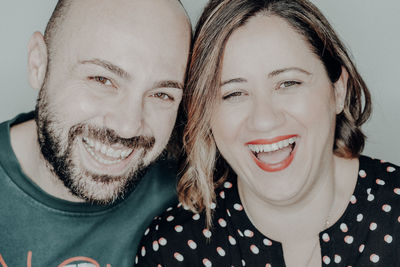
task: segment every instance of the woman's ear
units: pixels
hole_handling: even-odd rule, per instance
[[[30,84],[33,88],[38,90],[42,88],[46,75],[48,61],[47,48],[43,35],[39,32],[35,32],[30,39],[28,46],[28,75]]]
[[[346,69],[342,66],[342,70],[341,75],[338,80],[334,83],[335,96],[336,110],[336,114],[340,114],[343,110],[344,109],[345,101],[347,93],[347,89],[348,73]]]

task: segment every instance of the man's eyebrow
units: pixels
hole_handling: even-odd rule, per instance
[[[124,70],[116,65],[104,60],[96,59],[92,59],[88,60],[83,60],[78,62],[81,64],[92,64],[97,65],[104,68],[121,77],[121,78],[128,79],[130,78],[130,75]]]
[[[232,79],[222,82],[220,86],[221,87],[227,84],[232,83],[243,83],[247,82],[247,80],[243,78],[235,78],[233,79]]]
[[[311,75],[311,73],[301,68],[295,67],[291,67],[287,68],[284,68],[276,70],[273,71],[268,74],[268,78],[271,78],[285,72],[294,71],[298,71],[304,73],[308,75]]]
[[[178,89],[183,90],[184,86],[182,83],[176,81],[172,81],[168,80],[166,81],[161,81],[154,84],[153,86],[154,90],[156,88],[174,88]]]

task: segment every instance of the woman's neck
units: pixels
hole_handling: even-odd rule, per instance
[[[239,194],[247,215],[258,230],[270,238],[282,242],[289,242],[296,240],[314,239],[321,231],[330,226],[340,218],[346,208],[356,183],[358,166],[358,160],[353,160],[345,159],[333,156],[331,163],[324,165],[324,169],[314,174],[319,176],[315,183],[305,195],[289,204],[281,205],[278,203],[270,202],[264,198],[260,198],[254,194],[238,179]]]

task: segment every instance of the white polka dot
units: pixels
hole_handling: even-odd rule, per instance
[[[246,266],[246,263],[243,259],[242,261],[242,265],[245,266]]]
[[[338,264],[339,263],[340,263],[342,259],[341,256],[336,254],[334,257],[334,262]]]
[[[197,248],[197,244],[192,240],[189,240],[188,242],[188,246],[192,249],[196,249]]]
[[[385,185],[385,182],[384,181],[380,179],[376,179],[376,183],[379,185]]]
[[[380,258],[378,255],[374,254],[373,253],[370,257],[370,261],[374,263],[375,263],[379,262]]]
[[[368,188],[367,190],[367,194],[371,194],[371,188]]]
[[[323,258],[323,262],[328,265],[329,263],[330,265],[331,260],[328,256],[324,256]]]
[[[192,219],[196,221],[200,219],[200,215],[198,214],[194,214],[192,217]]]
[[[222,218],[221,217],[218,221],[219,225],[222,227],[226,227],[227,226],[227,222]]]
[[[211,261],[206,258],[204,258],[203,261],[203,265],[206,267],[211,267],[212,265]]]
[[[253,254],[259,254],[259,248],[253,244],[253,245],[250,246],[250,249]]]
[[[231,213],[230,213],[229,209],[225,210],[227,211],[227,215],[230,217],[231,217]]]
[[[359,172],[359,176],[362,178],[365,178],[366,176],[366,172],[364,170],[360,170]]]
[[[395,188],[394,191],[395,194],[400,195],[400,188]]]
[[[353,204],[355,204],[357,201],[356,197],[353,195],[352,195],[350,199],[350,202]]]
[[[390,173],[395,171],[396,169],[394,167],[390,166],[388,167],[387,168],[387,172],[391,172]]]
[[[231,236],[228,237],[228,238],[231,245],[236,245],[237,242],[236,242],[235,238],[234,238]]]
[[[357,222],[361,222],[363,219],[363,213],[362,215],[361,213],[357,215]]]
[[[177,206],[178,208],[182,206],[182,203],[180,201]]]
[[[244,233],[245,236],[248,237],[252,238],[254,235],[254,233],[250,230],[245,230]]]
[[[169,207],[166,211],[168,212],[172,210],[173,208],[174,207]]]
[[[386,243],[390,243],[388,244],[392,243],[393,239],[394,238],[390,235],[385,235],[384,239]]]
[[[367,198],[367,200],[371,202],[372,201],[373,201],[375,197],[374,196],[373,194],[369,194]]]
[[[373,222],[370,224],[370,230],[373,231],[377,229],[377,224]]]
[[[168,222],[170,222],[174,220],[174,217],[172,216],[168,216],[167,219]]]
[[[237,203],[235,204],[233,205],[235,206],[233,206],[235,210],[240,211],[244,210],[243,209],[243,206]]]
[[[240,236],[243,237],[244,237],[244,235],[240,229],[237,230],[237,231]]]
[[[343,222],[340,226],[341,231],[345,233],[348,232],[348,228],[346,224],[344,223]]]
[[[146,254],[146,250],[144,246],[141,248],[141,254],[143,258]]]
[[[382,206],[382,210],[386,212],[390,212],[391,210],[391,206],[386,204]]]
[[[152,247],[154,251],[158,251],[159,249],[159,245],[157,241],[153,241]]]
[[[139,258],[138,260],[138,256],[136,256],[135,259],[135,264],[138,264]]]
[[[222,199],[225,199],[225,192],[223,191],[221,191],[220,194],[219,194]]]
[[[216,202],[215,204],[214,202],[210,204],[210,208],[213,209],[217,208],[216,207]]]
[[[162,238],[159,238],[158,242],[161,246],[165,246],[167,244],[167,240],[165,238],[161,237]]]
[[[178,261],[182,262],[184,259],[183,255],[179,254],[181,253],[175,252],[174,255],[175,259]]]
[[[184,210],[189,210],[189,207],[185,205],[183,207]]]
[[[354,240],[354,238],[352,236],[348,235],[346,237],[345,235],[344,241],[348,244],[352,244]]]
[[[205,229],[203,230],[203,234],[206,238],[210,238],[212,235],[211,231],[209,229]]]
[[[151,229],[147,228],[144,234],[144,236],[147,236],[150,230]]]
[[[326,233],[325,232],[322,236],[323,241],[325,242],[329,242],[330,240],[330,238],[328,234]]]
[[[217,248],[217,252],[220,256],[224,257],[226,254],[225,250],[220,247]]]
[[[176,225],[174,229],[175,229],[175,231],[179,233],[183,231],[183,227],[180,225]]]
[[[365,249],[365,245],[363,244],[362,243],[359,247],[359,251],[361,254],[364,250]]]
[[[158,223],[155,227],[155,230],[158,231],[159,227]]]
[[[264,240],[263,238],[263,244],[267,246],[271,246],[272,245],[272,241],[268,240],[270,239],[265,238]]]
[[[224,185],[224,187],[228,189],[231,188],[232,188],[232,183],[228,182],[225,182]]]

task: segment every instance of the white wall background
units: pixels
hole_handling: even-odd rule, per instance
[[[342,38],[349,49],[361,73],[369,86],[373,96],[374,110],[372,119],[365,125],[364,129],[369,139],[364,154],[384,159],[400,164],[400,37],[400,0],[337,0],[333,1],[323,0],[312,0],[324,13]],[[31,89],[27,81],[26,69],[27,43],[32,33],[36,30],[43,31],[56,2],[55,0],[19,0],[11,1],[1,0],[0,9],[0,122],[8,119],[21,112],[33,110],[37,92]],[[193,22],[198,18],[206,0],[182,0]]]

